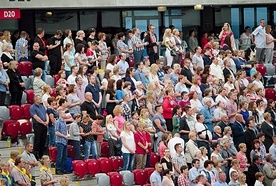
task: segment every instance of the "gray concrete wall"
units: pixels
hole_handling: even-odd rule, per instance
[[[193,1],[187,0],[76,0],[27,0],[23,1],[13,0],[1,0],[0,4],[1,8],[22,8],[26,9],[39,8],[109,8],[132,7],[143,7],[172,6],[193,6],[196,4],[209,5],[235,5],[239,4],[243,5],[256,4],[275,4],[275,0],[229,0],[230,1],[222,0],[197,0]]]

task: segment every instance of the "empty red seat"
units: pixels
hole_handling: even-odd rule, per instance
[[[117,172],[110,172],[106,174],[110,177],[110,186],[122,186],[122,182],[123,180],[122,175]]]
[[[155,167],[155,164],[160,161],[160,159],[159,155],[153,152],[150,154],[150,159],[149,166],[151,167]]]
[[[20,106],[23,108],[23,115],[24,119],[30,119],[31,118],[30,111],[31,104],[24,104]]]
[[[116,157],[111,159],[112,160],[112,164],[113,170],[117,171],[122,168],[123,168],[123,159],[120,157]]]
[[[151,174],[155,171],[155,169],[151,167],[152,168],[145,168],[144,171],[147,177],[147,182],[150,182],[150,178]]]
[[[100,166],[99,161],[98,161],[95,159],[88,159],[86,160],[87,164],[88,173],[92,175],[93,177],[98,173],[100,173]]]
[[[81,160],[75,160],[72,162],[73,168],[73,170],[75,175],[81,177],[79,178],[83,178],[87,173],[87,166],[86,162],[85,162]]]
[[[18,121],[15,120],[5,120],[3,123],[1,134],[2,137],[6,137],[7,135],[7,127],[10,123],[14,123]]]
[[[266,67],[262,64],[258,64],[257,68],[255,69],[258,71],[262,74],[263,77],[266,73]]]
[[[57,147],[49,147],[49,155],[52,162],[56,162],[57,154]]]
[[[20,133],[20,127],[19,123],[15,121],[16,122],[10,123],[7,125],[7,136],[10,136],[12,140],[18,139],[17,138]]]
[[[32,104],[34,103],[34,90],[25,90],[25,92],[27,95],[27,103]]]
[[[275,96],[276,93],[274,89],[272,88],[265,88],[265,96],[267,100],[273,99],[271,100],[276,100],[276,94]]]
[[[109,149],[108,142],[102,142],[101,145],[101,153],[102,157],[109,157],[110,156],[109,151]]]
[[[113,169],[112,164],[112,160],[109,160],[111,159],[104,157],[100,157],[102,158],[98,158],[99,164],[100,164],[100,168],[101,172],[106,173],[111,172]]]
[[[143,170],[144,169],[136,169],[131,172],[134,174],[134,180],[136,185],[143,185],[147,183],[147,176]]]
[[[68,157],[69,157],[73,159],[74,159],[74,150],[72,145],[67,145],[67,153]]]
[[[8,106],[8,107],[10,111],[10,119],[16,120],[23,119],[23,108],[18,105],[12,105]]]
[[[18,68],[17,68],[20,74],[25,76],[29,76],[33,75],[32,71],[33,67],[32,66],[32,62],[26,61],[18,63]]]
[[[30,121],[26,120],[22,122],[20,122],[20,130],[22,135],[26,136],[28,134],[32,133],[32,125]]]

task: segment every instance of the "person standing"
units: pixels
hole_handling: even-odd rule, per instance
[[[63,34],[61,30],[57,30],[54,36],[48,40],[48,45],[50,65],[51,68],[50,73],[51,75],[58,74],[58,73],[61,69],[62,62],[63,50],[61,40]]]
[[[263,19],[260,20],[260,25],[252,32],[251,37],[252,43],[255,43],[256,49],[256,60],[260,63],[262,64],[263,62],[264,56],[266,45],[266,39],[265,24],[265,20]]]
[[[98,157],[101,157],[101,144],[102,144],[105,132],[101,125],[103,121],[104,117],[103,115],[97,115],[96,117],[96,121],[95,119],[92,124],[92,129],[94,133],[94,137],[97,150],[98,154],[97,152]]]
[[[274,155],[272,154],[268,154],[266,157],[266,163],[264,164],[262,173],[263,173],[265,177],[264,184],[268,186],[271,186],[273,181],[275,178],[273,172],[276,171],[275,167],[273,166],[274,160]]]
[[[66,117],[65,112],[64,110],[60,110],[59,113],[59,119],[56,121],[55,126],[56,141],[57,149],[57,154],[56,169],[56,173],[57,175],[61,175],[64,173],[66,173],[66,166],[67,148],[67,143],[71,136],[67,135],[67,130],[66,121],[64,120]]]
[[[96,77],[93,75],[91,75],[89,81],[90,79],[90,84],[87,85],[85,89],[86,94],[88,92],[90,92],[92,94],[94,102],[95,102],[95,105],[97,109],[97,110],[99,114],[101,110],[100,105],[101,107],[102,97],[102,93],[101,93],[99,85],[96,84]]]
[[[87,115],[87,114],[91,117],[89,118],[95,119],[97,114],[96,106],[95,105],[95,101],[93,99],[92,93],[88,92],[86,92],[85,95],[85,101],[82,103],[81,107],[81,111],[82,115]]]
[[[6,93],[7,92],[10,81],[10,79],[8,75],[4,69],[3,68],[3,63],[0,59],[0,106],[4,106],[5,105],[5,101]]]
[[[190,186],[195,186],[197,183],[197,179],[196,179],[199,174],[200,160],[198,159],[193,159],[192,162],[192,166],[193,166],[189,171],[189,176]]]
[[[183,145],[182,147],[181,143],[178,143],[174,145],[174,148],[176,152],[172,157],[172,162],[174,169],[174,174],[175,178],[174,182],[176,186],[177,186],[178,181],[177,183],[178,178],[181,173],[181,172],[180,168],[184,165],[188,165],[186,163],[186,159],[184,154],[183,156]]]
[[[157,37],[155,33],[154,34],[155,28],[156,27],[152,24],[151,23],[148,27],[149,31],[149,35],[148,33],[147,36],[146,36],[144,41],[150,43],[147,46],[147,52],[149,56],[149,59],[151,64],[155,63],[158,58],[159,60],[159,54],[158,47],[160,43],[160,42],[157,41]]]
[[[20,37],[16,42],[15,48],[17,56],[17,60],[20,62],[23,61],[28,61],[28,41],[26,39],[27,37],[27,33],[25,31],[21,31],[20,36]]]
[[[271,34],[272,29],[271,25],[267,25],[265,28],[266,34],[266,42],[265,55],[266,53],[265,58],[265,64],[272,63],[274,54],[273,50],[274,48],[274,42],[276,42],[276,40]]]
[[[136,151],[135,155],[136,169],[144,169],[146,165],[146,161],[148,150],[148,145],[149,145],[146,139],[146,137],[144,133],[143,132],[144,124],[140,122],[140,123],[137,124],[137,130],[134,134],[134,137],[136,145]]]
[[[31,53],[31,57],[30,61],[32,62],[33,71],[34,70],[37,68],[41,68],[42,70],[42,80],[45,81],[46,74],[45,67],[45,63],[48,59],[47,55],[46,55],[41,51],[40,50],[40,46],[38,42],[35,42],[33,45],[33,51]]]
[[[40,159],[43,155],[43,153],[46,141],[47,133],[47,127],[49,122],[49,118],[45,107],[43,106],[41,96],[37,95],[34,98],[34,103],[30,108],[30,113],[32,117],[32,120],[35,138],[34,139],[34,152],[37,159]]]
[[[43,38],[45,34],[45,30],[42,28],[37,28],[36,34],[38,35],[34,38],[34,43],[37,43],[35,42],[39,43],[39,51],[43,52],[45,56],[46,54],[47,56],[47,47],[49,47],[45,45],[47,45],[45,39]]]
[[[35,167],[39,166],[38,165],[38,162],[33,153],[32,154],[33,150],[33,144],[31,142],[27,142],[25,145],[25,149],[23,153],[22,152],[21,156],[25,161],[25,163],[31,166],[31,173],[33,179],[35,176]]]
[[[133,37],[131,39],[133,46],[133,51],[135,63],[136,65],[138,62],[142,62],[144,57],[143,55],[144,47],[148,45],[148,42],[143,42],[139,37],[140,33],[140,29],[136,27],[134,29],[133,27],[132,34],[133,32]]]
[[[74,114],[73,119],[74,117],[74,121],[75,122],[71,123],[69,131],[70,139],[70,143],[73,147],[74,151],[74,160],[79,160],[80,158],[81,153],[80,144],[80,135],[83,135],[83,133],[80,133],[79,124],[81,120],[81,115],[79,114]]]

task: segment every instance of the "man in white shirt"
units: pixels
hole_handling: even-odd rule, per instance
[[[174,156],[176,152],[174,146],[179,143],[182,145],[182,146],[184,150],[185,143],[183,139],[181,138],[180,137],[179,133],[175,133],[173,138],[169,140],[168,145],[169,150],[170,148],[170,154],[172,158]],[[184,155],[184,151],[180,154]]]
[[[214,163],[214,162],[210,160],[206,160],[204,163],[204,170],[201,171],[202,176],[203,175],[207,178],[207,182],[211,185],[213,185],[216,181],[215,175],[213,171],[212,171]]]
[[[202,50],[200,46],[197,46],[195,49],[195,54],[193,56],[192,60],[193,68],[195,69],[199,66],[203,68],[204,68],[204,61],[201,55]]]
[[[220,101],[224,103],[226,106],[228,102],[228,98],[226,96],[227,92],[226,88],[221,88],[219,91],[219,93],[215,100],[216,104],[217,103]]]
[[[126,73],[126,71],[129,67],[129,65],[127,61],[126,60],[126,54],[124,53],[122,53],[118,56],[120,57],[120,61],[116,64],[118,65],[120,70],[119,71],[119,75],[122,77],[120,78],[124,78]]]
[[[251,40],[252,38],[253,43],[255,43],[256,47],[256,59],[259,63],[263,63],[265,50],[266,46],[266,39],[265,24],[265,20],[263,19],[260,20],[260,25],[253,31],[251,35]]]
[[[216,77],[222,82],[224,82],[224,77],[223,72],[221,67],[218,63],[217,56],[216,58],[215,56],[211,58],[212,64],[210,66],[210,74],[215,77]]]
[[[69,76],[67,79],[68,84],[72,84],[76,85],[76,79],[79,68],[76,66],[72,66],[71,69],[72,74],[70,75]]]

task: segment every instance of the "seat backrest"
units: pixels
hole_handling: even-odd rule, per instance
[[[10,111],[10,118],[14,120],[18,120],[23,118],[23,111],[22,107],[21,107],[18,105],[11,105],[8,107]]]
[[[4,121],[10,119],[10,110],[5,106],[0,106],[0,119],[2,119]]]
[[[20,128],[19,123],[15,122],[13,123],[8,124],[7,129],[7,135],[11,137],[11,139],[17,139],[17,138],[20,133]]]
[[[34,103],[34,90],[25,90],[25,91],[27,95],[27,103],[32,104]]]
[[[97,185],[98,184],[100,186],[109,186],[110,184],[110,180],[109,176],[105,175],[103,175],[99,177]]]
[[[124,174],[123,177],[123,181],[124,185],[129,186],[135,185],[134,184],[134,174],[132,172],[128,172]]]

